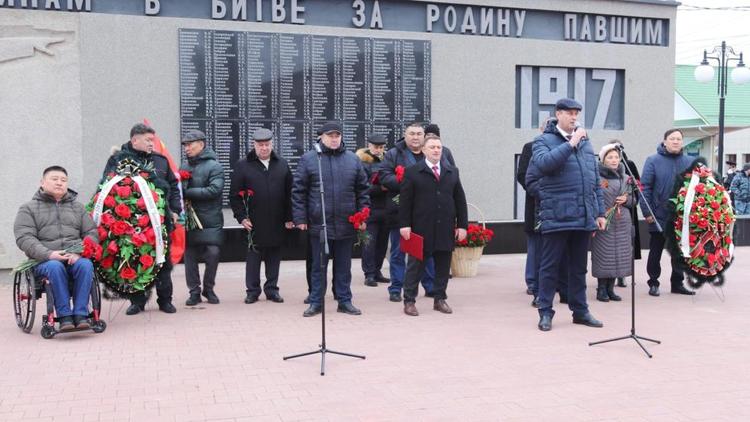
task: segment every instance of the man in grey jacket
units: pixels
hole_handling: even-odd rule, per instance
[[[75,253],[66,252],[67,249],[81,242],[86,235],[97,241],[96,226],[82,204],[76,201],[77,193],[68,189],[68,177],[66,169],[59,166],[52,166],[44,170],[40,188],[31,200],[20,207],[14,222],[14,233],[18,247],[30,258],[40,262],[33,270],[36,276],[47,278],[52,288],[56,312],[60,320],[60,331],[66,331],[75,328],[88,328],[88,302],[93,280],[93,265],[91,261]],[[70,306],[71,293],[68,286],[71,279],[73,283],[73,307]]]

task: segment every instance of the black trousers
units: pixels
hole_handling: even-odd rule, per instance
[[[163,304],[172,303],[173,287],[171,276],[171,272],[173,267],[169,256],[167,255],[164,263],[155,278],[155,288],[157,296],[157,302],[159,305]],[[131,296],[130,301],[133,304],[145,305],[147,301],[146,293],[139,293]]]
[[[424,256],[424,260],[420,261],[408,256],[407,266],[404,283],[404,303],[415,303],[418,295],[419,282],[424,276],[426,263],[429,256],[433,257],[435,265],[435,277],[433,285],[434,300],[447,299],[447,287],[450,270],[450,264],[452,255],[452,251],[433,251],[431,255]]]
[[[247,294],[255,297],[259,296],[261,292],[260,283],[260,270],[261,262],[265,263],[265,271],[266,281],[263,286],[263,293],[267,296],[278,293],[278,281],[281,258],[281,247],[257,247],[257,251],[253,251],[252,249],[248,249],[246,260],[246,271],[245,276],[246,290]]]
[[[198,245],[186,247],[184,255],[185,274],[187,286],[191,295],[199,295],[201,292],[201,282],[198,262],[200,257],[204,258],[205,266],[203,281],[203,291],[213,291],[220,257],[220,247],[216,245]]]
[[[363,272],[366,278],[374,278],[381,274],[381,270],[388,246],[389,236],[389,230],[386,226],[384,219],[383,221],[371,221],[367,223],[367,231],[370,237],[370,241],[367,245],[363,245],[362,250],[361,264]]]
[[[648,286],[660,286],[659,278],[661,274],[661,259],[665,243],[665,239],[662,233],[656,232],[650,232],[649,253],[647,263],[647,272],[649,276]],[[683,272],[679,270],[679,263],[673,256],[671,259],[671,272],[670,281],[672,287],[682,286],[684,278]]]

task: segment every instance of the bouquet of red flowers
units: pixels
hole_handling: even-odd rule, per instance
[[[403,182],[403,181],[405,170],[404,166],[400,165],[397,165],[394,170],[395,175],[396,179],[399,184]],[[392,200],[397,204],[399,204],[400,195],[395,195],[393,199]]]
[[[153,168],[144,168],[134,160],[126,159],[118,164],[117,171],[109,173],[87,207],[98,227],[99,246],[102,250],[101,256],[93,262],[105,285],[116,294],[125,296],[146,291],[152,286],[154,279],[165,259],[168,235],[164,224],[166,208],[163,192],[155,187]]]
[[[242,199],[242,201],[247,218],[249,219],[250,202],[254,196],[254,191],[249,188],[248,189],[239,191],[238,194]],[[254,229],[249,230],[247,235],[248,245],[248,249],[252,249],[253,251],[257,252],[257,248],[254,243]]]
[[[494,236],[494,231],[486,228],[477,224],[469,224],[467,231],[467,235],[465,239],[461,241],[456,241],[456,247],[484,247],[489,243]]]
[[[184,200],[185,226],[187,230],[202,230],[203,228],[202,224],[196,213],[189,200]],[[188,180],[192,178],[192,174],[189,170],[180,169],[179,172],[180,181],[182,182],[182,190],[183,192],[187,189],[189,184]]]
[[[668,228],[671,252],[680,257],[688,276],[688,283],[695,288],[706,282],[717,284],[723,283],[723,272],[732,261],[734,248],[732,236],[733,223],[735,219],[729,194],[722,184],[718,182],[712,171],[701,160],[697,160],[678,182],[675,195],[671,200],[674,212]]]
[[[103,251],[102,247],[91,238],[87,236],[81,241],[63,250],[63,254],[78,254],[82,257],[96,261],[100,259]],[[11,276],[19,272],[24,272],[39,264],[40,262],[34,259],[27,259],[12,269]]]
[[[370,240],[369,233],[367,232],[365,223],[366,223],[370,215],[370,207],[365,207],[360,211],[350,216],[349,216],[348,220],[353,226],[357,234],[357,241],[354,246],[367,245]]]

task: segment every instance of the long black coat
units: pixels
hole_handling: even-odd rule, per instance
[[[411,227],[411,231],[424,237],[424,254],[428,255],[435,251],[453,251],[455,243],[454,228],[468,228],[468,214],[465,194],[460,181],[458,168],[453,166],[446,162],[441,161],[440,182],[436,181],[432,171],[423,160],[411,166],[406,169],[400,195],[399,217],[400,227]]]
[[[243,198],[239,196],[238,191],[250,189],[254,191],[254,195],[249,201],[249,218],[253,224],[254,235],[253,239],[255,244],[260,247],[277,247],[282,245],[285,231],[284,222],[292,221],[291,200],[291,192],[293,177],[286,160],[272,152],[268,169],[262,164],[254,150],[249,152],[247,157],[238,161],[235,167],[230,187],[229,200],[235,219],[241,223],[247,216],[243,203]]]
[[[528,233],[533,233],[535,224],[535,208],[536,206],[534,197],[526,190],[526,184],[525,180],[527,171],[532,157],[532,152],[534,141],[530,141],[523,146],[522,152],[519,161],[516,178],[518,182],[523,188],[525,192],[525,203],[524,230]]]
[[[188,158],[186,163],[182,164],[181,169],[191,172],[191,178],[183,182],[183,196],[185,200],[190,202],[204,229],[195,229],[187,232],[187,242],[188,246],[205,245],[223,245],[223,229],[224,221],[222,207],[222,198],[224,183],[224,174],[222,166],[219,162],[214,151],[206,147],[199,155],[193,158]]]
[[[353,225],[348,221],[348,217],[370,205],[368,193],[369,186],[366,174],[358,157],[352,151],[347,151],[343,141],[338,149],[332,150],[320,143],[322,151],[321,158],[322,178],[325,190],[325,213],[329,239],[334,240],[352,238],[356,235]],[[321,228],[323,211],[321,204],[317,153],[312,149],[302,156],[297,167],[292,190],[293,216],[295,224],[308,224],[310,232],[315,235],[319,235]]]

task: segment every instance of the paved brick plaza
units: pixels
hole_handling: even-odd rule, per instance
[[[254,305],[244,305],[243,263],[221,264],[216,289],[223,303],[187,309],[182,265],[174,270],[176,315],[165,315],[151,301],[145,313],[127,317],[124,302],[105,302],[102,313],[109,326],[105,334],[76,333],[45,340],[40,337],[38,320],[31,335],[24,334],[14,325],[8,273],[0,278],[0,306],[6,315],[0,327],[0,421],[186,421],[197,420],[252,421],[334,420],[339,421],[514,421],[518,420],[583,421],[741,421],[750,419],[750,338],[748,333],[750,290],[746,286],[750,248],[740,248],[724,291],[726,302],[705,287],[695,298],[665,294],[658,298],[648,297],[644,282],[637,287],[639,334],[664,341],[662,345],[647,345],[655,357],[649,360],[632,340],[591,347],[586,342],[628,334],[630,326],[629,289],[617,289],[627,301],[604,304],[594,301],[594,280],[589,280],[589,296],[594,314],[605,322],[603,330],[571,325],[569,313],[558,306],[551,333],[538,332],[536,311],[530,307],[521,276],[525,255],[484,256],[478,277],[450,281],[449,302],[455,313],[447,316],[431,311],[431,300],[419,298],[419,318],[404,316],[401,304],[388,302],[385,287],[364,287],[361,271],[354,271],[354,303],[364,311],[360,317],[328,312],[328,346],[335,350],[366,354],[367,361],[328,355],[326,377],[320,377],[318,355],[285,362],[281,356],[315,349],[320,339],[320,318],[303,318],[304,264],[298,261],[282,263],[281,291],[287,303],[275,304],[262,300]],[[638,278],[645,281],[644,263],[638,262]]]

